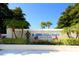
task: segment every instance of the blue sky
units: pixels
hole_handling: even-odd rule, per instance
[[[60,14],[71,4],[65,3],[10,3],[9,6],[10,9],[13,9],[17,7],[22,7],[20,8],[24,11],[22,12],[26,14],[25,17],[27,21],[31,24],[31,27],[29,28],[34,29],[40,29],[41,27],[40,28],[40,23],[43,21],[51,21],[53,25],[52,24],[51,28],[55,28],[57,25],[58,18],[62,15]]]

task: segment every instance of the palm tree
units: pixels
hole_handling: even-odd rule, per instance
[[[41,28],[45,28],[47,26],[46,22],[41,22]]]
[[[26,28],[24,27],[29,28],[30,24],[26,21],[20,20],[18,22],[18,27],[22,29],[21,37],[22,39],[23,33],[23,29]]]
[[[71,29],[69,27],[65,27],[62,32],[62,33],[66,33],[69,39],[70,37],[71,39]]]
[[[49,27],[53,24],[49,21],[46,22],[48,23],[46,23],[48,28],[51,28]]]
[[[22,30],[21,37],[22,39],[23,33],[23,29],[25,28],[29,28],[30,25],[27,21],[23,20],[18,20],[20,21],[14,19],[10,20],[6,20],[4,23],[6,24],[4,25],[10,28],[12,28],[12,32],[14,33],[16,39],[17,37],[17,36],[15,32],[15,28],[21,28]],[[12,37],[13,37],[13,36],[12,35]]]
[[[12,32],[14,33],[15,38],[17,38],[15,31],[15,29],[17,26],[17,21],[13,19],[14,20],[6,20],[4,23],[4,25],[10,28],[12,28]]]

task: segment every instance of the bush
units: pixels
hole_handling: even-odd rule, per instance
[[[1,38],[0,40],[0,44],[4,43],[3,42]]]
[[[24,39],[19,38],[15,39],[11,38],[3,38],[5,39],[0,39],[0,43],[3,44],[27,44],[27,41]]]
[[[60,45],[58,44],[67,45],[79,45],[79,39],[70,38],[68,39],[58,39],[60,40],[54,39],[50,42],[47,40],[36,40],[31,42],[31,44],[39,44],[43,45],[41,44],[48,45]],[[5,39],[0,39],[0,44],[28,44],[29,43],[26,39],[16,38],[18,39],[8,38],[3,38]]]
[[[60,45],[62,43],[57,39],[53,39],[51,42],[51,44],[56,45]]]
[[[42,44],[47,45],[58,45],[62,43],[58,40],[56,39],[54,39],[50,41],[48,40],[35,40],[30,43],[33,44],[39,44],[44,45]]]
[[[37,40],[30,43],[33,44],[43,44],[47,45],[48,44],[52,44],[47,40]]]
[[[60,42],[65,45],[79,45],[79,39],[71,38],[67,39],[61,39]]]

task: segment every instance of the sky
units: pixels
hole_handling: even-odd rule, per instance
[[[25,16],[26,19],[31,25],[30,29],[40,29],[41,28],[40,24],[42,21],[47,22],[47,21],[51,21],[52,23],[51,29],[56,27],[57,26],[57,22],[62,13],[70,4],[66,3],[10,3],[9,6],[10,9],[15,9],[17,7],[21,7],[21,8],[23,12],[23,13],[27,14]]]

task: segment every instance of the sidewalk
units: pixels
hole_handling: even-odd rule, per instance
[[[0,45],[0,49],[7,50],[21,50],[34,51],[79,51],[79,46],[75,46],[63,45],[12,45],[6,44],[8,45],[2,44]]]

